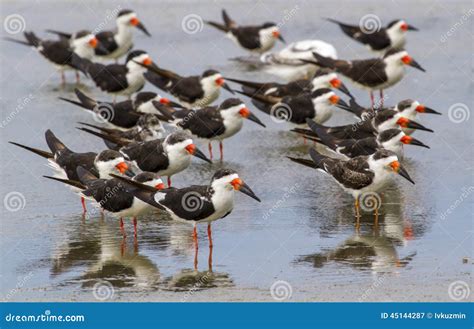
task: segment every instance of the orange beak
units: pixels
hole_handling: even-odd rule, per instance
[[[336,95],[334,95],[330,97],[329,100],[331,103],[332,104],[337,104],[339,101],[340,97]]]
[[[161,104],[165,104],[166,105],[170,104],[171,101],[169,99],[165,98],[161,98],[160,101]]]
[[[340,80],[336,78],[335,78],[331,80],[330,81],[331,86],[335,88],[339,88],[341,85],[341,80]]]
[[[151,58],[148,57],[144,59],[142,63],[143,63],[143,65],[149,66],[153,63],[152,62]]]
[[[403,63],[408,65],[412,62],[412,58],[408,55],[406,55],[401,58],[403,59],[401,59]]]
[[[409,24],[405,23],[401,25],[400,28],[402,31],[407,31],[408,29],[408,25]]]
[[[127,171],[129,167],[126,162],[121,162],[115,166],[119,171],[122,175],[123,174]]]
[[[162,190],[165,189],[165,185],[164,183],[160,183],[156,185],[155,184],[155,188],[158,190]]]
[[[185,147],[186,151],[190,154],[192,155],[196,152],[196,148],[195,144],[189,144],[189,145]]]
[[[219,78],[215,80],[216,85],[220,86],[224,85],[225,81],[223,78]]]
[[[416,107],[416,111],[420,113],[424,113],[425,111],[425,106],[420,104],[421,105],[419,105]]]
[[[130,20],[130,24],[134,26],[137,26],[140,22],[138,18],[135,17]]]
[[[249,117],[250,113],[251,113],[249,109],[245,107],[243,108],[239,111],[239,113],[240,115],[245,118]]]
[[[404,117],[402,117],[397,120],[397,124],[401,126],[402,127],[406,128],[408,124],[410,121],[410,120]]]
[[[231,185],[233,186],[234,190],[239,190],[243,184],[243,182],[240,178],[236,178],[231,181]]]
[[[394,161],[390,163],[390,166],[394,172],[398,172],[400,169],[400,165],[399,161]]]
[[[406,135],[404,136],[399,140],[404,144],[411,144],[413,138],[407,135]]]
[[[280,32],[278,31],[274,31],[273,30],[272,35],[274,38],[279,38],[280,36]]]
[[[96,48],[98,44],[98,42],[97,38],[93,38],[88,42],[89,44],[92,48]]]

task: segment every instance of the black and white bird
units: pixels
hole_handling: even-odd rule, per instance
[[[269,22],[256,26],[240,26],[228,16],[225,10],[222,11],[223,24],[210,21],[206,21],[206,23],[225,33],[232,40],[243,49],[255,53],[263,53],[269,50],[274,46],[277,39],[285,43],[285,42],[276,23]]]
[[[220,73],[215,70],[206,70],[201,76],[190,76],[184,77],[179,75],[174,72],[153,66],[154,67],[147,67],[148,71],[145,74],[146,79],[158,88],[171,94],[178,99],[180,103],[186,107],[195,108],[205,107],[213,102],[219,97],[221,88],[222,87],[233,93]]]
[[[284,84],[273,82],[262,83],[236,79],[226,77],[226,80],[241,84],[244,92],[251,93],[257,93],[277,97],[292,96],[296,96],[302,93],[309,92],[324,88],[337,89],[349,96],[353,97],[347,88],[338,77],[336,73],[328,69],[321,69],[314,75],[312,79],[300,79]]]
[[[360,139],[368,137],[375,137],[380,133],[388,129],[401,129],[405,128],[416,129],[430,132],[434,131],[414,121],[406,118],[396,111],[390,109],[386,109],[382,111],[373,111],[371,115],[368,115],[358,122],[346,125],[331,127],[324,126],[311,120],[307,120],[307,123],[310,129],[306,129],[296,128],[291,130],[311,139],[317,138],[316,129],[319,129],[339,139]]]
[[[352,25],[346,24],[332,18],[328,18],[327,20],[338,25],[345,34],[355,40],[367,46],[371,51],[378,52],[384,52],[390,49],[399,49],[404,47],[406,43],[406,37],[407,31],[418,31],[418,29],[408,24],[403,20],[395,20],[391,22],[385,27],[378,26],[378,22],[373,22],[375,26],[369,26],[369,21],[366,22],[367,26],[364,25],[364,20],[361,20],[361,24],[357,25]]]
[[[73,41],[73,49],[67,40],[43,40],[37,37],[34,32],[24,32],[24,34],[26,41],[19,40],[11,38],[5,38],[6,40],[32,47],[35,49],[61,73],[61,84],[65,85],[66,81],[64,71],[69,70],[75,70],[77,82],[79,82],[78,70],[87,75],[87,72],[83,66],[81,58],[90,59],[93,54],[93,50],[99,46],[98,40],[94,35],[87,31],[83,31],[77,35]]]
[[[118,179],[110,177],[106,179],[99,178],[80,165],[77,169],[77,174],[78,180],[74,180],[47,176],[42,177],[62,182],[80,190],[81,197],[94,200],[100,209],[112,214],[116,217],[120,219],[120,228],[124,237],[126,236],[124,228],[123,218],[129,217],[133,218],[134,232],[134,236],[137,237],[137,217],[150,210],[151,206],[147,203],[135,197],[132,191],[133,187],[127,186]],[[153,173],[146,172],[133,176],[132,181],[137,182],[155,190],[163,190],[165,186],[159,176]]]
[[[314,139],[316,142],[324,145],[329,149],[347,159],[362,155],[370,155],[381,149],[385,149],[393,152],[397,155],[399,159],[403,159],[404,153],[403,145],[414,145],[427,148],[429,149],[429,147],[418,140],[406,134],[401,129],[388,129],[381,132],[376,136],[359,139],[339,139],[329,134],[323,129],[317,127],[314,131],[319,139]]]
[[[166,132],[159,118],[154,114],[142,114],[140,117],[135,126],[128,130],[122,130],[110,128],[106,128],[91,124],[82,122],[78,123],[82,125],[93,129],[96,131],[104,133],[110,136],[122,139],[126,139],[132,142],[139,142],[150,141],[163,138]],[[119,150],[121,146],[109,141],[110,140],[104,139],[106,146],[110,149]],[[90,131],[88,128],[84,128],[80,130]]]
[[[131,161],[133,168],[143,171],[153,172],[168,177],[168,186],[171,186],[171,176],[184,170],[190,165],[192,156],[197,157],[209,163],[212,163],[195,145],[190,135],[183,131],[176,131],[168,135],[166,138],[138,143],[102,133],[94,132],[84,128],[79,129],[110,141],[111,142],[122,146],[119,150],[127,159]]]
[[[199,109],[186,109],[176,110],[170,114],[176,119],[172,123],[198,138],[203,139],[208,141],[210,160],[213,160],[212,147],[212,141],[219,141],[220,153],[220,159],[223,160],[223,140],[231,137],[240,131],[243,125],[244,119],[247,119],[265,127],[265,126],[246,106],[239,98],[229,98],[223,102],[218,106],[207,107]]]
[[[98,154],[93,152],[79,153],[72,151],[53,134],[51,130],[47,130],[45,134],[46,142],[51,151],[45,151],[27,146],[14,142],[8,142],[17,146],[32,152],[48,160],[48,164],[55,171],[55,177],[77,181],[79,180],[76,169],[80,166],[90,171],[98,177],[108,179],[110,173],[118,173],[125,174],[133,177],[133,173],[130,169],[123,155],[117,151],[109,150],[102,151]],[[81,201],[85,213],[86,210],[84,197]]]
[[[423,105],[419,102],[415,100],[409,99],[399,101],[395,107],[385,108],[378,108],[377,111],[382,111],[386,109],[390,109],[398,112],[402,116],[410,120],[414,120],[417,116],[418,113],[424,113],[441,115],[441,113]],[[374,110],[370,108],[366,108],[358,104],[355,99],[351,98],[348,108],[340,107],[340,108],[348,111],[354,114],[358,118],[362,118],[365,116],[370,116],[374,115]],[[401,128],[407,134],[413,133],[414,129],[408,128]]]
[[[157,208],[165,211],[175,220],[188,223],[192,223],[194,227],[193,237],[197,246],[197,233],[196,224],[201,223],[208,223],[208,235],[210,246],[212,246],[212,242],[211,223],[227,216],[232,212],[234,205],[234,191],[239,191],[260,202],[260,200],[251,189],[239,176],[237,172],[231,169],[219,169],[213,176],[209,185],[194,185],[184,188],[170,188],[158,191],[138,183],[126,178],[114,175],[113,176],[118,179],[134,188],[131,192],[134,196],[151,205]]]
[[[260,110],[266,113],[280,121],[287,121],[296,125],[306,125],[306,119],[314,120],[315,122],[322,123],[326,121],[332,116],[334,105],[347,106],[345,102],[330,89],[324,88],[293,96],[277,97],[265,95],[259,93],[237,92],[245,95],[251,98],[254,105]]]
[[[315,65],[332,69],[336,72],[342,74],[350,80],[357,86],[370,91],[371,104],[373,108],[375,103],[374,98],[373,91],[380,90],[380,105],[383,106],[383,90],[388,88],[399,82],[403,77],[405,73],[405,66],[408,65],[424,72],[426,71],[403,49],[392,49],[387,51],[383,58],[376,58],[361,60],[335,60],[331,58],[321,56],[317,53],[312,53],[316,60]]]
[[[106,65],[83,59],[82,61],[82,65],[92,80],[94,81],[95,85],[105,92],[115,96],[122,95],[129,97],[136,92],[140,91],[143,87],[145,83],[145,79],[144,75],[147,70],[147,67],[156,67],[151,58],[145,51],[139,50],[135,50],[130,52],[127,56],[125,64],[112,64]]]
[[[95,117],[96,121],[107,124],[114,129],[125,131],[136,128],[143,114],[153,114],[163,121],[169,120],[171,118],[164,117],[163,114],[168,106],[181,107],[179,104],[172,102],[168,99],[151,92],[141,92],[133,95],[131,100],[127,100],[116,103],[96,100],[84,94],[83,92],[76,88],[75,93],[79,101],[77,101],[62,97],[58,98],[62,100],[80,107],[89,111]]]
[[[359,207],[359,197],[365,193],[375,193],[384,189],[391,181],[391,174],[395,173],[400,175],[412,183],[414,183],[394,152],[384,149],[379,150],[373,154],[366,156],[358,156],[348,160],[336,159],[320,154],[312,147],[309,152],[311,159],[289,157],[289,159],[297,163],[316,169],[320,170],[330,175],[343,189],[354,197],[357,220],[359,221],[360,216]]]
[[[135,27],[144,32],[147,36],[151,36],[145,27],[140,21],[134,11],[130,10],[121,10],[117,15],[116,21],[117,29],[116,31],[104,31],[97,33],[96,37],[103,46],[103,48],[97,49],[95,52],[96,56],[100,58],[117,60],[129,52],[133,47],[133,28]],[[70,33],[66,33],[53,30],[46,30],[49,32],[57,34],[63,39],[70,39],[74,36]]]

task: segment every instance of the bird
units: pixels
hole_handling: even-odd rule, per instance
[[[142,31],[150,38],[151,35],[140,21],[134,11],[127,9],[125,9],[118,12],[116,20],[117,30],[115,31],[103,31],[96,34],[96,36],[99,41],[104,47],[95,51],[97,57],[105,59],[112,59],[116,61],[121,57],[128,53],[133,47],[133,41],[132,39],[133,35],[132,30],[134,26]],[[47,32],[53,33],[58,35],[63,39],[69,39],[73,36],[71,34],[54,30],[47,30]]]
[[[250,56],[243,56],[231,59],[247,66],[252,71],[258,70],[278,77],[288,82],[300,79],[308,79],[318,71],[319,67],[310,63],[305,62],[304,60],[315,60],[311,52],[317,52],[321,55],[337,59],[337,52],[333,45],[321,40],[301,40],[290,44],[279,51],[263,53],[260,57]]]
[[[114,99],[118,95],[123,95],[130,98],[132,94],[139,91],[144,87],[145,83],[144,73],[146,72],[146,67],[155,67],[156,65],[145,51],[141,50],[132,50],[127,56],[125,64],[112,64],[106,65],[99,63],[95,63],[86,59],[82,59],[82,65],[90,77],[98,88],[107,93],[114,95]]]
[[[96,100],[86,95],[80,90],[76,88],[74,91],[79,101],[77,101],[62,97],[59,97],[59,99],[83,108],[91,112],[96,120],[100,122],[105,123],[114,129],[125,131],[136,128],[139,121],[143,114],[153,114],[163,121],[171,119],[164,116],[157,108],[172,106],[175,107],[181,107],[179,104],[172,102],[168,99],[151,92],[141,92],[133,95],[132,99],[114,103]]]
[[[79,179],[76,170],[80,165],[90,171],[95,175],[101,178],[109,179],[109,174],[115,172],[125,174],[132,177],[134,174],[130,169],[123,155],[117,151],[109,150],[104,150],[98,154],[93,152],[79,153],[72,151],[62,142],[57,138],[51,130],[45,131],[45,138],[50,151],[46,151],[30,147],[25,145],[10,141],[9,143],[32,152],[48,160],[48,164],[54,171],[56,176],[63,179],[68,179],[78,181]],[[81,197],[81,202],[84,213],[86,212],[85,199]]]
[[[212,147],[212,141],[219,141],[220,153],[220,160],[223,161],[223,140],[231,137],[240,131],[243,125],[243,119],[247,119],[265,127],[263,123],[248,109],[243,101],[237,98],[229,98],[223,102],[218,106],[212,106],[199,109],[187,109],[175,110],[171,114],[174,118],[173,124],[188,132],[192,135],[208,141],[210,160],[213,160]]]
[[[193,237],[196,248],[198,247],[196,225],[200,223],[208,223],[208,235],[210,247],[213,247],[212,238],[211,223],[227,216],[232,212],[234,205],[234,191],[239,191],[260,202],[261,201],[247,184],[243,181],[235,170],[227,168],[223,168],[216,171],[213,176],[209,185],[193,185],[183,188],[170,188],[158,191],[139,183],[133,181],[124,177],[112,174],[112,176],[134,188],[131,192],[134,196],[156,208],[166,211],[174,220],[194,224]]]
[[[359,139],[339,139],[327,133],[325,130],[318,127],[314,131],[319,139],[314,139],[316,142],[324,145],[329,149],[347,159],[362,155],[369,155],[374,153],[380,149],[386,149],[395,153],[399,159],[403,159],[403,146],[408,144],[428,148],[430,147],[418,140],[406,134],[401,130],[397,128],[384,130],[376,136]]]
[[[416,129],[430,132],[434,131],[423,126],[415,121],[407,119],[395,110],[387,109],[382,111],[373,111],[358,122],[346,125],[331,127],[324,126],[311,120],[307,120],[307,123],[310,129],[295,128],[292,131],[311,139],[317,138],[316,129],[319,129],[339,139],[359,139],[376,136],[383,131],[389,129],[400,128],[398,129],[407,128]]]
[[[142,114],[138,120],[136,126],[124,131],[119,129],[106,128],[83,122],[79,122],[80,125],[95,129],[95,130],[120,139],[126,139],[135,142],[149,141],[163,138],[165,133],[165,129],[156,115],[152,114]],[[121,146],[109,141],[110,140],[104,139],[106,146],[110,149],[119,150]]]
[[[132,164],[136,168],[142,171],[147,171],[156,173],[162,176],[168,176],[168,186],[171,186],[171,176],[184,170],[190,165],[192,156],[197,157],[209,163],[212,163],[195,145],[190,135],[183,131],[176,131],[171,133],[163,139],[141,142],[134,142],[130,140],[92,131],[86,128],[78,128],[81,130],[122,146],[119,150]]]
[[[317,62],[313,64],[332,69],[336,72],[346,77],[350,80],[357,86],[370,91],[371,107],[374,108],[375,102],[373,92],[375,90],[380,90],[380,104],[383,108],[383,90],[388,88],[399,82],[403,77],[405,73],[405,64],[425,72],[425,70],[410,56],[406,50],[402,49],[391,49],[385,53],[384,58],[374,58],[362,60],[337,60],[319,55],[318,53],[312,53]]]
[[[336,73],[328,69],[321,69],[316,72],[312,79],[298,79],[285,84],[274,82],[268,82],[262,83],[230,78],[226,77],[226,80],[237,83],[242,85],[242,90],[248,93],[259,93],[265,95],[278,97],[291,96],[296,96],[302,93],[324,88],[332,88],[337,89],[349,96],[353,97],[347,88],[338,77]]]
[[[441,115],[441,113],[430,108],[426,106],[415,100],[410,99],[406,99],[397,103],[396,106],[387,108],[378,108],[377,110],[391,109],[397,112],[402,116],[408,119],[413,120],[415,119],[418,113],[423,113]],[[362,118],[365,116],[369,116],[373,115],[373,110],[370,108],[366,108],[358,104],[353,97],[349,102],[349,107],[345,108],[340,106],[340,108],[348,111],[354,114],[358,118]],[[405,133],[409,135],[413,133],[414,129],[408,128],[401,128]]]
[[[83,66],[81,56],[86,56],[95,48],[99,45],[98,39],[93,34],[79,35],[73,40],[74,48],[72,48],[68,41],[60,40],[43,40],[36,36],[34,32],[25,31],[24,34],[26,41],[19,40],[12,38],[5,38],[5,40],[32,47],[35,49],[61,73],[61,85],[65,87],[66,81],[64,71],[69,70],[76,70],[76,79],[79,83],[79,76],[77,72],[79,71],[87,75],[87,72]],[[88,57],[84,57],[84,59],[88,59]]]
[[[236,22],[231,19],[225,10],[222,11],[223,24],[211,21],[204,21],[209,25],[223,32],[240,47],[252,53],[263,53],[269,50],[274,46],[277,39],[284,43],[286,43],[280,32],[276,23],[269,22],[256,26],[239,26]]]
[[[360,214],[359,203],[359,197],[365,193],[376,193],[384,189],[391,181],[391,174],[396,173],[403,177],[413,184],[415,184],[404,167],[401,164],[397,156],[394,152],[385,149],[381,149],[370,155],[363,155],[352,158],[348,160],[336,159],[320,154],[313,147],[308,151],[311,159],[287,157],[292,161],[314,169],[322,171],[331,176],[343,189],[354,197],[355,201],[355,208],[357,220],[357,228],[359,225]],[[375,209],[376,220],[378,215],[377,209]]]
[[[251,98],[254,105],[260,110],[281,121],[287,121],[296,125],[306,125],[306,119],[310,119],[320,123],[327,121],[332,115],[334,105],[338,104],[342,106],[348,106],[345,102],[330,89],[326,88],[322,88],[311,92],[307,92],[294,96],[277,97],[269,96],[258,93],[249,93],[242,91],[235,91]]]
[[[78,181],[74,180],[47,176],[43,177],[61,182],[72,186],[81,190],[82,198],[90,198],[96,201],[99,207],[103,210],[114,215],[120,219],[120,228],[124,237],[126,237],[123,220],[124,217],[133,217],[134,236],[137,237],[137,216],[141,215],[151,208],[149,204],[135,197],[131,191],[131,187],[124,184],[115,178],[110,177],[107,179],[99,178],[80,165],[77,169],[77,173]],[[132,177],[132,180],[156,190],[163,190],[165,186],[160,178],[155,173],[144,172]]]
[[[221,74],[215,70],[206,70],[199,76],[189,76],[183,77],[174,72],[154,66],[155,67],[147,67],[148,71],[145,74],[145,78],[152,84],[160,89],[169,93],[178,99],[179,103],[186,107],[196,108],[204,107],[212,103],[219,97],[221,86],[232,93],[234,93],[227,84]]]
[[[339,26],[344,33],[351,38],[367,46],[371,51],[379,53],[380,52],[384,52],[390,49],[399,49],[404,47],[406,43],[406,35],[407,31],[418,31],[418,29],[411,25],[407,24],[404,20],[399,19],[391,21],[386,27],[374,26],[371,28],[367,28],[360,24],[358,25],[350,25],[331,18],[327,18],[328,21],[339,25]],[[360,23],[364,23],[362,19]]]

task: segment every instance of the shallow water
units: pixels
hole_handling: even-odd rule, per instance
[[[219,17],[220,7],[225,6],[236,20],[250,22],[270,19],[282,23],[283,36],[289,41],[317,38],[334,43],[341,58],[361,58],[369,56],[367,50],[345,37],[337,27],[323,21],[320,17],[335,17],[353,23],[368,12],[378,13],[383,22],[402,16],[421,31],[409,35],[408,49],[428,73],[410,70],[403,82],[388,91],[388,103],[411,97],[441,112],[443,116],[422,116],[418,121],[435,130],[434,134],[417,132],[415,136],[430,146],[430,150],[407,146],[405,164],[416,185],[412,185],[401,178],[384,195],[377,227],[372,214],[364,212],[359,233],[354,228],[353,199],[321,173],[295,165],[284,156],[304,156],[308,148],[290,132],[287,124],[274,122],[254,108],[254,111],[267,125],[266,130],[248,121],[238,135],[225,143],[225,166],[235,168],[263,201],[258,203],[242,194],[237,195],[235,209],[231,215],[213,225],[212,264],[204,225],[199,231],[198,271],[193,270],[195,257],[190,226],[174,222],[158,213],[139,219],[138,242],[134,243],[132,223],[126,222],[127,240],[122,240],[117,220],[103,216],[91,206],[87,217],[82,217],[79,199],[63,185],[41,178],[51,173],[42,159],[6,143],[10,140],[45,149],[44,131],[49,128],[75,151],[101,151],[102,142],[75,129],[77,121],[93,122],[89,115],[58,100],[58,96],[73,97],[73,75],[68,73],[69,85],[64,89],[59,89],[59,75],[32,50],[2,41],[1,67],[2,141],[0,145],[2,158],[2,199],[20,193],[19,206],[2,207],[1,236],[1,298],[7,300],[96,300],[94,285],[109,282],[114,289],[108,300],[135,301],[274,301],[269,289],[276,281],[285,280],[291,287],[291,301],[361,300],[412,301],[450,301],[448,286],[456,280],[471,282],[472,256],[472,174],[473,146],[472,118],[456,124],[448,115],[448,109],[457,102],[471,106],[473,88],[471,59],[472,17],[465,19],[444,42],[440,41],[470,7],[468,2],[378,2],[362,1],[342,3],[273,1],[247,2],[163,2],[135,1],[129,5],[137,11],[154,38],[135,33],[136,48],[146,49],[160,65],[180,72],[197,74],[210,67],[220,70],[226,76],[264,81],[273,78],[255,71],[248,72],[228,58],[244,55],[229,40],[207,27],[195,34],[186,34],[181,28],[181,21],[187,14],[197,14],[206,19]],[[46,37],[42,30],[49,28],[72,31],[103,22],[108,28],[114,25],[104,14],[124,4],[117,2],[83,3],[2,1],[2,15],[22,14],[27,27]],[[208,165],[196,160],[188,170],[174,177],[173,185],[204,184],[221,164]],[[329,124],[353,123],[349,114],[336,113]],[[362,103],[369,102],[366,93],[347,85]],[[90,87],[90,93],[101,100],[108,97]],[[296,13],[285,21],[285,11]],[[223,91],[220,100],[230,95]]]

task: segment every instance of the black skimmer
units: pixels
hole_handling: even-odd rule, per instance
[[[310,119],[320,123],[327,121],[332,115],[334,105],[347,106],[345,102],[330,89],[325,88],[293,96],[277,97],[269,96],[258,93],[238,92],[252,98],[252,103],[259,109],[280,121],[287,121],[297,125],[306,125],[306,119]]]
[[[402,116],[408,118],[406,119],[414,120],[418,113],[424,113],[441,115],[441,113],[434,110],[426,106],[415,100],[410,99],[406,99],[397,103],[396,107],[384,108],[378,108],[377,110],[381,110],[390,109],[398,112]],[[374,114],[372,109],[361,106],[352,98],[350,101],[350,105],[348,108],[340,107],[340,108],[348,111],[354,114],[358,118],[363,118],[366,116],[370,116]],[[401,128],[405,133],[409,134],[413,133],[414,129],[406,128]]]
[[[285,43],[277,25],[274,23],[268,22],[258,26],[239,26],[229,17],[225,10],[222,10],[222,16],[224,24],[208,21],[205,22],[223,32],[239,46],[248,51],[258,53],[264,53],[273,47],[277,39]]]
[[[57,41],[47,40],[43,40],[39,38],[32,32],[24,32],[24,34],[26,41],[17,40],[12,38],[5,38],[6,40],[25,45],[35,48],[42,56],[56,67],[61,75],[61,84],[65,85],[66,82],[64,72],[66,70],[76,70],[76,74],[77,82],[79,82],[79,77],[77,72],[80,71],[86,75],[87,73],[82,64],[81,55],[87,60],[87,56],[94,48],[98,47],[99,43],[95,36],[89,33],[78,35],[77,39],[74,39],[74,48],[72,48],[68,41],[62,40]]]
[[[373,108],[375,104],[373,93],[374,90],[380,90],[380,105],[383,106],[383,90],[396,84],[402,79],[405,73],[405,65],[411,66],[425,72],[425,70],[410,56],[406,50],[400,49],[391,49],[385,53],[384,58],[376,58],[361,60],[354,60],[350,61],[344,60],[337,60],[319,55],[318,53],[312,53],[316,60],[315,65],[329,68],[345,76],[359,87],[370,91],[370,96]]]
[[[134,127],[128,130],[121,130],[117,129],[100,127],[89,123],[79,122],[80,124],[94,129],[97,131],[102,132],[110,136],[121,139],[125,139],[131,142],[138,142],[149,141],[159,139],[164,137],[165,131],[158,117],[153,114],[142,114]],[[110,140],[104,139],[106,146],[110,149],[119,150],[121,146],[109,141]]]
[[[287,157],[292,161],[312,168],[320,170],[330,175],[343,189],[354,197],[357,220],[357,226],[360,218],[359,205],[359,197],[364,193],[373,193],[383,190],[391,181],[390,174],[397,173],[409,181],[414,184],[408,173],[400,163],[396,154],[388,150],[382,149],[371,155],[365,156],[359,156],[348,160],[336,159],[320,154],[312,147],[309,152],[311,159]],[[376,208],[376,218],[378,215]]]
[[[83,59],[82,61],[82,65],[96,85],[98,87],[103,91],[110,94],[117,95],[124,95],[129,97],[134,93],[142,89],[145,83],[144,73],[147,71],[146,67],[156,67],[149,55],[145,51],[139,50],[135,50],[130,52],[127,56],[125,64],[111,64],[107,65],[96,63]]]
[[[50,151],[45,151],[27,146],[11,141],[9,143],[30,151],[47,159],[49,164],[54,169],[56,177],[78,181],[79,179],[76,170],[80,165],[90,171],[95,175],[101,178],[108,179],[110,173],[121,173],[129,176],[133,175],[123,155],[117,151],[109,150],[102,151],[98,154],[93,152],[81,153],[73,152],[53,134],[51,130],[46,130],[45,137]],[[81,202],[85,213],[86,210],[85,201],[82,197]]]
[[[358,122],[351,124],[341,126],[329,127],[319,124],[311,120],[307,120],[307,123],[310,129],[302,129],[298,128],[291,130],[311,139],[317,138],[316,130],[318,129],[327,133],[338,139],[359,139],[376,136],[383,131],[390,129],[399,129],[408,128],[421,130],[430,132],[434,131],[414,121],[406,118],[396,111],[390,109],[386,109],[382,111],[373,111],[371,115],[368,115]]]
[[[359,139],[339,139],[327,133],[325,130],[318,127],[314,131],[319,138],[313,140],[324,145],[334,152],[343,156],[347,159],[362,155],[370,155],[381,149],[386,149],[393,152],[401,159],[403,158],[403,146],[409,144],[424,147],[429,149],[429,147],[418,140],[406,134],[401,129],[388,129],[381,132],[376,136]]]
[[[385,27],[375,26],[378,22],[374,22],[374,29],[368,29],[364,27],[362,18],[361,23],[363,24],[356,25],[351,25],[340,22],[334,19],[328,18],[328,21],[338,24],[344,33],[353,39],[367,46],[371,51],[378,52],[384,52],[390,49],[399,49],[404,47],[406,42],[406,35],[407,31],[418,31],[418,29],[408,24],[403,20],[395,20],[391,22]]]
[[[132,217],[134,226],[134,235],[137,236],[137,217],[151,208],[149,204],[135,197],[132,191],[133,187],[127,186],[119,180],[111,177],[107,179],[99,178],[81,166],[77,167],[77,174],[78,180],[74,180],[47,176],[43,177],[62,182],[81,190],[81,197],[91,199],[97,202],[100,208],[120,219],[120,226],[123,236],[126,237],[123,221],[123,217]],[[156,191],[164,189],[165,186],[160,178],[156,174],[145,172],[137,175],[132,178],[133,181],[148,187]]]
[[[132,141],[93,131],[86,128],[78,128],[81,130],[110,141],[115,144],[121,145],[120,152],[130,160],[134,166],[143,171],[155,172],[161,176],[168,176],[168,186],[171,186],[171,176],[184,170],[190,165],[192,156],[197,157],[209,163],[213,163],[195,145],[190,135],[183,131],[176,131],[168,135],[167,138],[137,143]]]
[[[206,70],[201,76],[191,76],[183,77],[171,71],[156,67],[148,67],[148,72],[144,74],[148,81],[157,87],[171,94],[177,98],[181,104],[187,107],[204,107],[212,103],[219,97],[221,87],[222,87],[233,93],[220,73],[215,70]]]
[[[273,82],[262,83],[230,78],[226,77],[226,80],[241,84],[244,92],[251,93],[257,93],[276,97],[295,96],[305,92],[309,92],[324,88],[330,88],[337,89],[349,96],[353,97],[347,88],[338,77],[336,73],[328,69],[321,69],[314,75],[312,79],[300,79],[284,84]]]
[[[143,114],[155,114],[160,120],[165,121],[171,119],[163,116],[162,112],[166,113],[164,108],[169,106],[180,107],[180,105],[170,101],[168,99],[151,92],[141,92],[133,96],[132,99],[115,103],[95,100],[88,96],[78,89],[75,89],[75,93],[79,101],[75,101],[67,98],[59,97],[62,100],[78,106],[92,112],[98,122],[106,123],[115,129],[127,131],[136,128]],[[161,108],[162,111],[157,110]]]
[[[132,29],[135,27],[143,31],[147,36],[151,36],[145,27],[138,18],[136,13],[131,10],[121,10],[118,14],[116,19],[117,29],[116,31],[104,31],[97,33],[96,37],[104,47],[95,51],[96,56],[101,58],[119,60],[117,59],[123,56],[133,48],[133,39],[132,41],[133,34]],[[57,34],[62,38],[71,40],[72,34],[51,30],[46,31]]]
[[[243,120],[248,119],[264,127],[265,126],[246,106],[239,98],[231,98],[226,100],[218,106],[208,107],[197,109],[186,109],[176,110],[171,114],[175,119],[173,123],[184,130],[197,137],[208,141],[210,160],[213,160],[211,141],[219,141],[220,153],[220,159],[223,160],[223,140],[233,136],[240,131],[243,125]]]
[[[219,169],[213,176],[209,185],[194,185],[184,188],[170,188],[158,191],[154,189],[126,178],[112,174],[112,176],[121,181],[132,186],[134,188],[131,192],[134,196],[151,205],[157,208],[165,211],[175,220],[189,223],[193,223],[194,227],[193,237],[198,247],[196,223],[208,223],[208,235],[210,246],[212,248],[212,240],[211,223],[227,216],[232,212],[234,205],[234,191],[237,190],[260,202],[260,200],[251,189],[239,176],[236,171],[229,169]]]

